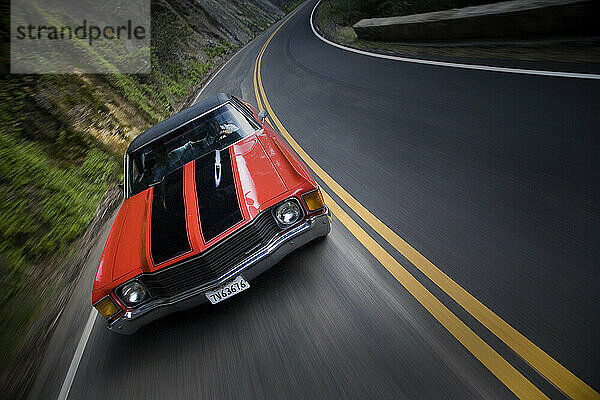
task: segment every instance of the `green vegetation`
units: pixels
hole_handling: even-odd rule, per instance
[[[212,44],[208,46],[203,47],[203,50],[206,55],[212,60],[217,57],[221,57],[222,55],[228,51],[233,49],[235,46],[228,42],[223,43],[225,44]]]
[[[350,26],[362,19],[367,18],[371,18],[397,16],[423,13],[484,4],[495,2],[491,0],[389,0],[382,1],[380,0],[323,0],[321,4],[320,11],[324,20],[333,22],[338,25],[346,26]]]
[[[2,327],[0,334],[0,368],[3,369],[11,361],[24,338],[23,334],[33,321],[46,300],[42,293],[53,293],[56,288],[46,287],[34,296],[23,296],[34,281],[38,282],[47,258],[53,254],[64,254],[67,245],[82,234],[92,219],[96,209],[109,187],[120,179],[120,158],[111,150],[87,135],[59,121],[48,112],[31,107],[35,102],[31,95],[47,87],[73,89],[55,92],[63,104],[69,104],[77,98],[81,101],[93,101],[95,95],[83,87],[77,92],[74,87],[76,78],[61,75],[39,77],[4,77],[0,94],[0,205],[0,295]],[[102,107],[97,104],[87,108],[102,111]]]
[[[22,285],[25,272],[29,264],[38,262],[50,254],[64,249],[65,245],[80,235],[90,222],[96,208],[110,184],[114,184],[119,179],[119,164],[115,155],[83,134],[55,121],[52,132],[36,131],[40,135],[31,141],[31,124],[41,125],[48,116],[28,110],[29,93],[33,86],[42,87],[48,80],[27,78],[4,80],[0,100],[0,205],[0,302],[4,303]]]
[[[114,159],[100,149],[90,149],[81,165],[71,165],[63,168],[55,166],[41,148],[33,143],[20,143],[10,135],[0,131],[0,173],[3,178],[0,193],[0,201],[3,206],[0,210],[0,249],[4,259],[1,268],[9,268],[1,275],[8,278],[9,288],[4,288],[0,294],[0,301],[4,301],[19,285],[24,260],[36,262],[51,253],[62,250],[66,245],[81,234],[91,220],[97,205],[102,199],[110,183],[114,183],[118,180],[117,167]]]
[[[288,13],[292,11],[296,8],[303,3],[303,0],[295,0],[290,3],[286,5],[283,5],[282,7],[286,13]]]

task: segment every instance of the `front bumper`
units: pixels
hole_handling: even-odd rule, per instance
[[[329,209],[325,209],[323,213],[309,218],[299,225],[275,237],[271,242],[237,265],[215,282],[169,298],[161,298],[150,301],[135,309],[126,311],[123,315],[107,324],[108,330],[122,334],[133,334],[140,328],[152,321],[171,313],[183,310],[208,302],[205,292],[214,289],[241,274],[247,280],[251,280],[279,262],[282,258],[294,250],[317,238],[327,235],[331,229]]]

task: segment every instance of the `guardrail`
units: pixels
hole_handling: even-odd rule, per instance
[[[353,28],[359,38],[378,41],[420,41],[489,38],[527,38],[545,36],[580,35],[599,35],[600,25],[595,17],[599,16],[600,2],[592,0],[513,0],[478,6],[397,17],[364,19],[355,24]]]

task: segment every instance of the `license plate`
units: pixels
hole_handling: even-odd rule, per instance
[[[249,289],[249,284],[242,276],[238,276],[233,280],[228,282],[216,289],[211,291],[206,291],[206,296],[212,304],[218,303],[239,293],[244,290]]]

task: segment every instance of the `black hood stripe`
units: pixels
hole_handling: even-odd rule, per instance
[[[185,215],[185,208],[183,182],[183,168],[180,168],[165,176],[162,182],[154,186],[152,204],[151,227],[151,252],[154,263],[158,264],[173,258],[187,252],[192,250],[188,239]]]
[[[195,165],[195,174],[198,203],[202,233],[205,241],[210,241],[220,234],[243,220],[234,179],[229,148],[224,150],[212,152],[196,160]]]

